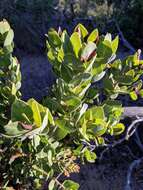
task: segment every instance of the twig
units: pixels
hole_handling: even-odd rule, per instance
[[[116,141],[111,144],[107,144],[105,145],[106,147],[102,152],[99,158],[99,160],[103,160],[102,159],[104,155],[109,149],[114,147],[120,144],[126,140],[126,141],[129,140],[129,139],[135,132],[138,126],[138,125],[135,124],[143,122],[143,118],[137,118],[139,119],[134,120],[128,128],[125,134],[125,136],[117,141]]]
[[[134,120],[132,123],[128,128],[126,133],[125,140],[127,140],[133,135],[136,130],[137,126],[136,124],[142,122],[143,122],[143,118],[139,118],[139,119]]]
[[[58,190],[59,189],[63,188],[61,189],[65,190],[65,188],[63,184],[64,183],[60,183],[59,179],[63,174],[64,172],[67,168],[73,161],[73,160],[72,156],[69,160],[69,161],[63,169],[64,170],[60,173],[59,174],[55,179],[54,179],[57,184],[59,186]]]
[[[124,110],[122,118],[124,119],[124,118],[128,117],[133,118],[134,117],[135,118],[140,117],[138,118],[143,117],[143,107],[124,107]]]

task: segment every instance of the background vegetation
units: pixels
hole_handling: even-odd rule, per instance
[[[50,27],[58,28],[59,24],[63,28],[67,29],[71,32],[74,26],[79,22],[87,25],[89,30],[96,26],[100,29],[102,33],[107,32],[105,31],[117,33],[119,32],[114,22],[115,19],[119,25],[122,32],[127,39],[134,47],[138,48],[142,46],[143,30],[142,31],[143,26],[142,22],[143,0],[79,0],[2,0],[0,3],[0,19],[4,18],[8,19],[15,31],[17,38],[15,39],[17,47],[24,50],[31,52],[41,51],[43,48],[43,37]]]

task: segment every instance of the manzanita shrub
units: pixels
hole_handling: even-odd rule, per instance
[[[120,94],[129,94],[132,99],[136,100],[138,95],[142,97],[142,82],[140,79],[142,72],[142,67],[143,61],[140,60],[140,49],[133,56],[129,56],[123,60],[115,59],[119,40],[118,36],[112,39],[111,34],[107,34],[104,36],[100,36],[97,29],[93,30],[90,35],[83,25],[79,24],[75,29],[72,35],[70,37],[66,30],[61,31],[61,29],[57,32],[53,29],[50,30],[47,36],[48,40],[47,39],[48,56],[49,60],[52,65],[56,75],[57,75],[57,80],[55,85],[54,83],[52,90],[50,91],[51,95],[44,100],[44,104],[50,109],[53,115],[56,115],[55,121],[57,129],[56,128],[55,133],[60,140],[68,136],[68,140],[73,144],[73,142],[81,148],[79,152],[95,158],[95,153],[92,153],[87,147],[81,146],[82,142],[90,143],[91,141],[95,143],[95,146],[102,144],[104,145],[104,135],[118,135],[122,133],[125,127],[122,123],[119,123],[123,110],[121,102],[116,100]],[[90,157],[86,156],[87,160],[90,161]]]
[[[70,173],[79,172],[80,167],[77,163],[77,159],[81,159],[82,163],[87,162],[95,162],[97,157],[96,150],[99,146],[103,146],[109,143],[111,138],[121,134],[125,129],[124,124],[120,122],[121,117],[123,112],[123,108],[121,102],[116,100],[120,94],[129,94],[132,99],[136,100],[138,96],[142,96],[142,83],[140,79],[142,72],[142,66],[143,62],[140,58],[140,51],[122,60],[115,58],[119,40],[116,36],[113,40],[110,34],[100,36],[97,29],[93,30],[90,35],[84,25],[78,24],[70,37],[66,30],[63,31],[59,28],[58,32],[53,29],[49,30],[47,37],[47,54],[50,62],[57,77],[56,82],[49,91],[49,95],[43,99],[43,106],[33,99],[29,99],[26,103],[16,96],[10,109],[11,113],[10,119],[6,124],[2,126],[1,135],[0,170],[1,188],[5,188],[12,185],[16,188],[16,184],[22,189],[41,189],[46,180],[49,190],[65,189],[68,190],[78,190],[80,185],[66,178],[70,177]],[[4,26],[0,26],[1,31]],[[11,74],[16,72],[9,71]],[[11,62],[10,69],[13,63]],[[11,93],[13,88],[11,87]]]

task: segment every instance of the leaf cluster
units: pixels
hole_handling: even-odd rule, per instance
[[[7,21],[4,20],[0,22],[0,122],[0,126],[3,126],[7,121],[8,116],[9,118],[9,113],[11,104],[12,104],[16,97],[20,97],[20,93],[19,90],[21,86],[21,80],[20,65],[18,64],[18,60],[14,57],[12,56],[13,46],[14,48],[13,39],[14,35],[13,31]]]

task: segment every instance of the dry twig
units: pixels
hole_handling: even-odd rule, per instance
[[[114,143],[104,145],[107,147],[102,151],[102,152],[99,158],[99,160],[103,160],[102,159],[104,155],[109,149],[114,147],[124,142],[125,141],[129,140],[129,139],[135,132],[138,126],[137,124],[141,123],[142,121],[143,123],[143,118],[136,118],[138,119],[134,120],[128,128],[125,134],[125,136],[117,141],[112,142]]]

